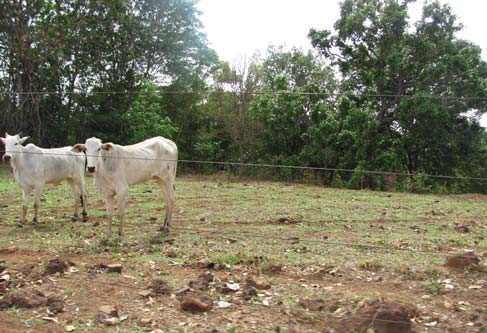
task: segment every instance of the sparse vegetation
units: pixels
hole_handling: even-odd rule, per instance
[[[171,309],[150,326],[177,333],[179,323],[192,323],[203,326],[186,327],[187,331],[204,332],[204,328],[235,329],[239,332],[272,331],[277,324],[284,330],[290,327],[280,312],[285,308],[298,324],[290,325],[304,331],[315,331],[317,327],[340,325],[335,312],[353,313],[362,300],[381,297],[409,304],[422,304],[420,318],[428,317],[429,312],[450,313],[442,297],[447,295],[451,304],[465,309],[452,314],[437,326],[445,329],[469,322],[470,314],[480,306],[484,286],[478,282],[486,279],[484,271],[451,271],[443,267],[445,257],[442,252],[462,252],[465,247],[482,254],[487,245],[483,235],[486,226],[487,209],[484,196],[474,195],[449,196],[331,189],[318,186],[251,181],[247,180],[245,184],[220,178],[184,177],[177,180],[177,204],[174,228],[169,234],[160,234],[158,230],[164,211],[155,184],[148,183],[133,188],[129,196],[125,241],[121,244],[112,239],[107,247],[100,244],[105,224],[103,201],[90,182],[90,222],[74,223],[67,221],[71,203],[65,200],[69,191],[67,184],[45,189],[40,226],[17,229],[15,225],[21,209],[20,191],[8,173],[0,175],[4,195],[1,198],[0,243],[14,245],[18,251],[5,256],[7,266],[21,268],[26,264],[38,267],[58,255],[76,262],[73,273],[55,278],[57,290],[69,300],[66,313],[57,315],[64,323],[78,306],[77,315],[87,323],[92,320],[97,307],[106,304],[125,304],[127,297],[134,300],[120,310],[129,318],[118,325],[129,332],[138,331],[145,301],[139,303],[138,292],[146,288],[151,280],[164,277],[176,292],[207,269],[213,271],[216,283],[234,281],[243,290],[247,273],[266,277],[272,286],[272,292],[260,293],[254,301],[242,301],[238,296],[212,294],[215,302],[223,299],[233,304],[228,310],[215,308],[208,314],[208,320],[202,321],[196,317],[189,321],[187,315],[178,310],[177,300],[159,295],[148,308],[165,307]],[[302,309],[295,301],[304,297],[326,299],[332,310],[323,310],[328,316],[320,316]],[[101,262],[118,262],[123,264],[122,274],[108,274],[88,268]],[[247,320],[229,321],[229,315],[235,311],[255,311],[253,302],[261,303],[265,301],[270,305],[259,308],[259,316],[246,315]],[[25,317],[33,316],[30,309],[13,309],[0,312],[0,318],[12,318],[14,310]],[[21,278],[13,279],[12,290],[23,290],[22,281],[36,275],[28,272]],[[469,233],[454,232],[454,221],[471,226]],[[40,329],[57,324],[29,319],[30,324]],[[479,315],[476,323],[481,326],[487,321]],[[416,329],[420,333],[422,319],[418,319]],[[86,324],[77,324],[80,330],[87,328]]]

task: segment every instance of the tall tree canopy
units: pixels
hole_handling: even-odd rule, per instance
[[[448,5],[442,5],[437,1],[428,2],[424,7],[421,19],[415,24],[409,23],[408,8],[409,0],[346,0],[341,3],[340,19],[335,23],[335,31],[312,29],[309,34],[313,46],[326,58],[339,68],[342,76],[342,93],[347,96],[347,104],[339,110],[345,114],[357,109],[366,111],[377,125],[369,134],[363,162],[369,168],[380,168],[377,162],[388,156],[395,156],[396,166],[412,173],[419,172],[460,175],[466,173],[479,150],[478,142],[482,140],[483,131],[476,120],[466,118],[466,113],[473,110],[483,114],[487,109],[485,101],[481,99],[486,97],[487,65],[481,58],[481,49],[472,43],[458,39],[455,34],[462,28]]]
[[[23,131],[35,136],[38,142],[57,144],[78,139],[94,134],[125,143],[127,131],[123,116],[132,103],[134,96],[122,92],[135,92],[146,79],[163,85],[176,84],[182,89],[201,87],[216,59],[215,53],[207,47],[205,35],[201,31],[201,24],[194,1],[119,0],[111,1],[79,0],[35,0],[31,1],[15,0],[0,0],[0,56],[3,60],[0,66],[0,89],[11,93],[1,95],[2,119],[0,130]],[[42,94],[42,92],[61,92],[58,94]],[[44,126],[44,123],[59,126]]]

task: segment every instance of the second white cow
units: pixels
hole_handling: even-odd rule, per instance
[[[123,234],[124,211],[126,206],[128,190],[130,186],[152,179],[157,181],[165,195],[166,207],[166,215],[161,230],[168,230],[171,224],[173,210],[175,202],[175,182],[178,154],[178,150],[175,143],[163,137],[155,137],[133,145],[123,146],[112,143],[103,143],[100,139],[93,137],[86,140],[85,144],[77,144],[72,149],[77,152],[85,151],[87,156],[87,172],[94,174],[96,187],[105,194],[108,223],[104,241],[108,241],[111,235],[111,229],[116,195],[119,220],[118,240],[122,240]]]

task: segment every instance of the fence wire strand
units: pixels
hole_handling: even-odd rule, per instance
[[[330,91],[326,92],[310,92],[284,91],[231,91],[219,90],[191,91],[177,90],[169,91],[157,89],[148,91],[86,91],[10,91],[6,90],[0,91],[0,95],[10,96],[21,95],[59,95],[63,96],[70,95],[84,95],[88,96],[99,95],[126,95],[149,94],[174,95],[201,95],[205,96],[212,95],[246,95],[257,96],[261,95],[274,96],[284,95],[297,96],[319,96],[348,97],[361,98],[359,97],[376,98],[388,98],[423,99],[446,100],[455,100],[466,101],[470,100],[483,101],[487,101],[487,97],[477,96],[452,96],[430,95],[416,95],[394,94],[351,93],[343,93]]]
[[[187,234],[206,234],[223,236],[240,237],[259,239],[264,239],[285,244],[290,241],[296,241],[330,246],[356,247],[366,249],[375,249],[437,255],[444,256],[451,256],[451,255],[471,257],[469,254],[461,255],[450,252],[426,250],[418,248],[414,249],[409,248],[366,243],[348,242],[333,241],[292,236],[286,237],[271,236],[247,232],[239,232],[216,229],[208,229],[196,228],[173,226],[172,229]],[[416,174],[371,170],[359,170],[338,168],[295,166],[268,164],[229,162],[191,160],[183,159],[179,160],[163,159],[153,159],[134,157],[112,157],[106,156],[109,158],[130,159],[154,161],[203,164],[224,165],[244,167],[284,168],[289,169],[324,171],[358,172],[366,174],[394,175],[399,176],[413,176]],[[411,324],[411,322],[390,320],[366,317],[355,315],[344,315],[324,314],[325,316],[340,319],[350,318],[354,319],[381,322],[387,322],[401,324]],[[90,279],[90,282],[101,284],[133,289],[148,289],[140,286]],[[457,179],[483,181],[487,180],[487,178],[421,174],[422,176],[434,178]],[[413,324],[428,330],[444,330],[444,327],[439,327],[425,326],[413,321]],[[460,329],[465,332],[477,332],[465,326],[461,327],[448,326],[448,328],[456,329]],[[46,153],[49,155],[57,155],[74,156],[73,154]],[[9,165],[5,164],[1,166],[9,167]],[[62,277],[69,280],[69,276]],[[47,154],[43,152],[39,154]]]
[[[277,164],[255,163],[228,162],[224,161],[210,161],[202,160],[180,159],[177,160],[164,158],[151,158],[131,156],[115,156],[103,155],[103,158],[111,159],[134,160],[148,161],[171,162],[194,164],[201,164],[225,166],[243,167],[264,168],[290,169],[297,170],[324,171],[358,173],[376,175],[394,176],[413,177],[419,175],[423,177],[429,178],[478,181],[482,182],[487,181],[487,178],[483,177],[456,176],[446,175],[438,175],[422,173],[410,173],[390,171],[355,169],[324,167],[302,166]],[[20,154],[45,155],[50,156],[67,156],[73,158],[81,156],[71,153],[36,152],[35,152],[21,152]],[[86,157],[98,157],[99,155],[86,154]],[[2,156],[6,151],[0,151]]]

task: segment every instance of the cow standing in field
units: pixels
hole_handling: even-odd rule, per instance
[[[38,147],[33,144],[29,144],[25,147],[21,145],[29,138],[16,135],[10,136],[7,132],[4,138],[0,138],[5,146],[5,153],[3,156],[3,160],[10,163],[15,178],[22,190],[23,194],[23,208],[21,217],[20,226],[25,224],[30,194],[34,190],[34,203],[35,213],[32,224],[38,224],[38,214],[43,186],[46,184],[52,184],[56,185],[66,179],[72,190],[75,200],[73,217],[71,219],[73,222],[77,220],[80,201],[81,200],[83,208],[82,213],[84,222],[88,217],[86,209],[88,192],[85,185],[84,174],[84,170],[86,157],[83,153],[77,153],[72,151],[72,147],[67,147],[51,149],[46,149]]]
[[[170,140],[162,137],[155,137],[133,145],[123,146],[111,143],[104,143],[99,139],[94,137],[86,140],[85,144],[77,144],[72,149],[77,152],[85,151],[87,155],[87,172],[94,174],[96,187],[105,194],[108,223],[104,242],[108,241],[111,235],[111,228],[113,217],[115,194],[117,198],[117,205],[119,220],[118,240],[123,238],[123,226],[124,214],[129,186],[145,182],[150,179],[156,180],[160,186],[166,199],[166,215],[161,230],[168,230],[171,224],[173,210],[175,202],[175,182],[178,153],[176,144]]]

